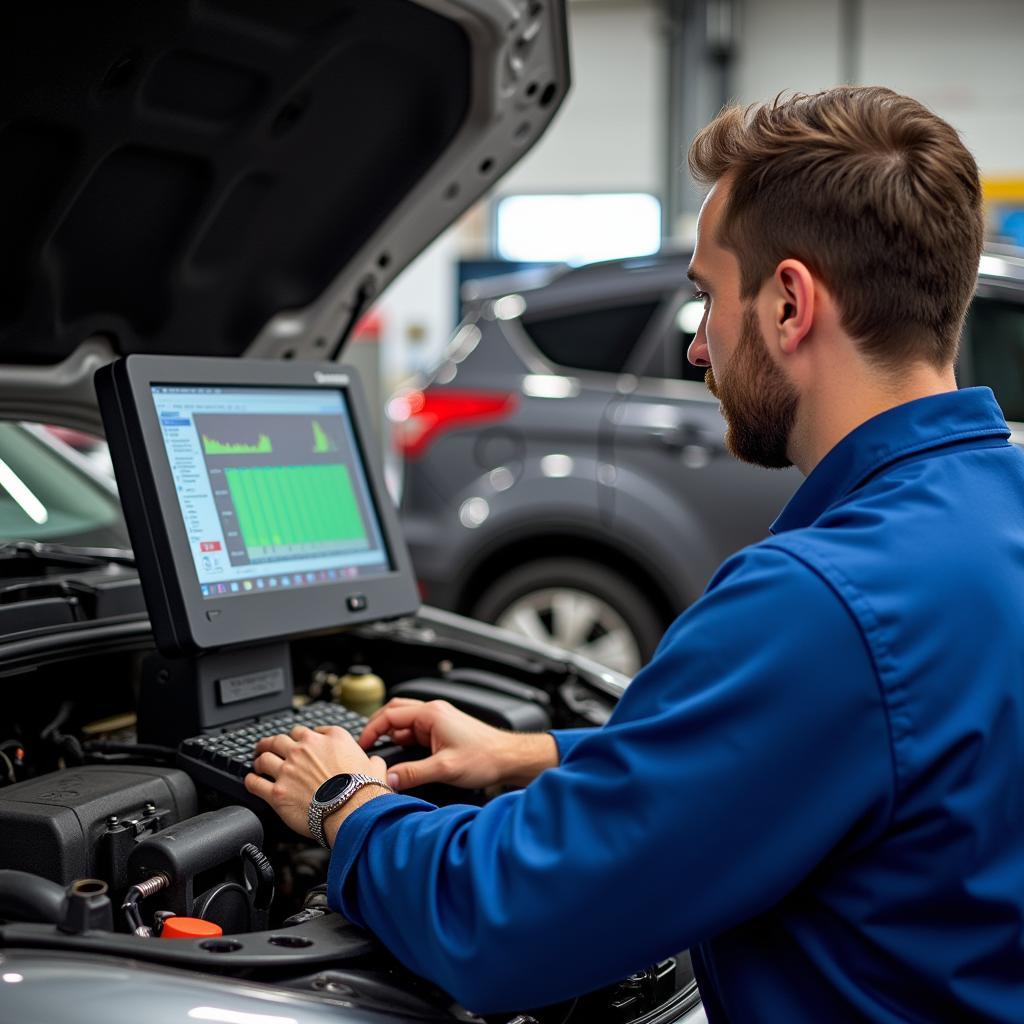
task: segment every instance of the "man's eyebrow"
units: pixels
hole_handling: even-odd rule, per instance
[[[686,275],[690,281],[702,288],[706,287],[706,280],[700,272],[691,265],[687,269]]]

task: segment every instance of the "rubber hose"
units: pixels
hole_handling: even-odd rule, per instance
[[[0,869],[0,918],[23,922],[37,922],[57,924],[61,920],[65,891],[60,885],[42,877],[18,870]]]
[[[275,874],[270,861],[254,843],[246,843],[239,851],[241,856],[252,864],[257,874],[257,884],[253,902],[254,908],[258,910],[268,910],[274,894]]]

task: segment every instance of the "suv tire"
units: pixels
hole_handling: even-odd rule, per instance
[[[577,651],[630,677],[652,656],[664,629],[656,609],[635,584],[611,568],[580,559],[552,558],[533,561],[516,567],[490,584],[476,601],[470,612],[473,617],[505,627],[525,636]]]

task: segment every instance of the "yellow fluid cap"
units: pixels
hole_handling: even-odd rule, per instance
[[[383,704],[386,692],[384,682],[381,677],[373,673],[368,666],[355,665],[350,667],[347,673],[340,678],[337,694],[341,703],[352,710],[368,716]]]

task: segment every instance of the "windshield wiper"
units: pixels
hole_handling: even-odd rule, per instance
[[[135,567],[134,554],[130,550],[113,548],[69,546],[51,543],[27,541],[0,542],[0,576],[30,575],[44,572],[48,569],[65,567],[70,568],[108,565],[113,564]]]

